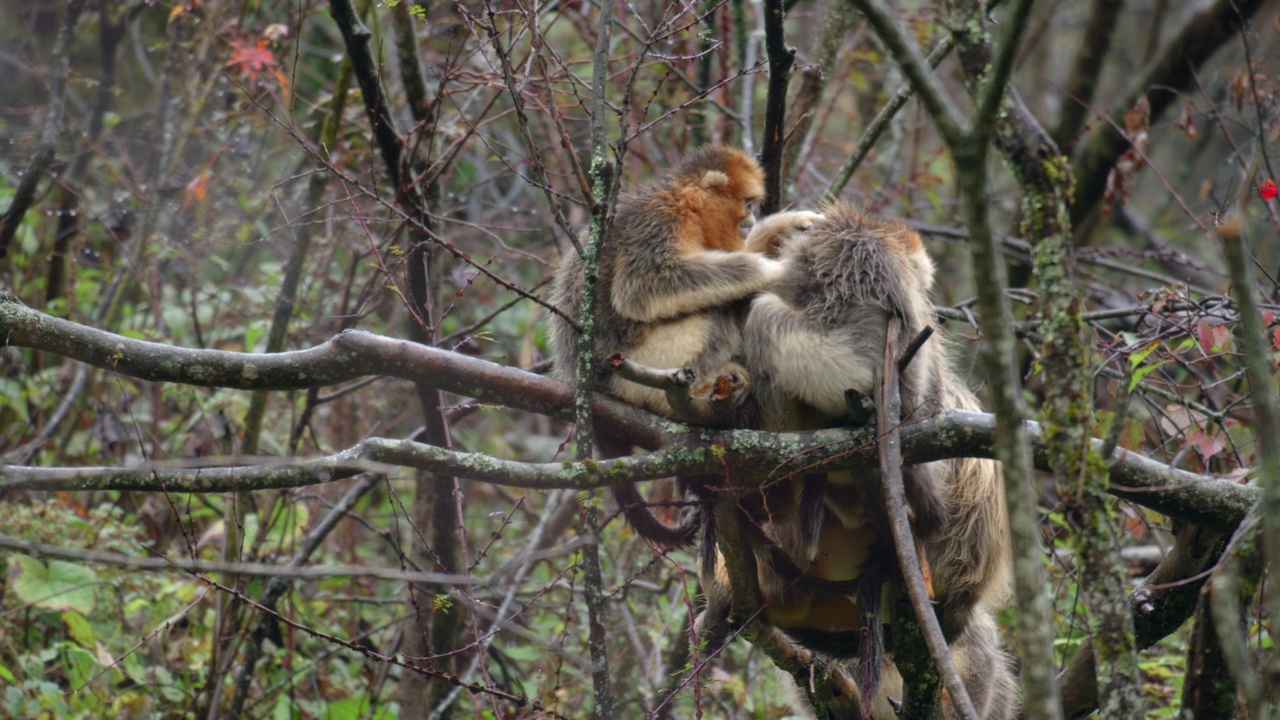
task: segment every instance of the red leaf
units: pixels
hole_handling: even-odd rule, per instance
[[[1197,323],[1195,327],[1200,347],[1206,355],[1222,351],[1229,336],[1229,330],[1226,325],[1216,325],[1212,326],[1205,323]]]
[[[251,45],[237,40],[231,40],[232,52],[227,64],[238,66],[247,74],[250,80],[254,80],[259,72],[263,70],[274,70],[276,66],[276,60],[272,51],[267,49],[268,41],[263,39]]]
[[[1211,327],[1204,323],[1197,323],[1195,327],[1199,344],[1201,349],[1206,355],[1212,353],[1213,341]]]
[[[1124,122],[1126,129],[1131,137],[1141,132],[1145,132],[1149,128],[1150,112],[1149,100],[1145,94],[1139,97],[1132,108],[1127,111],[1124,116]]]
[[[1277,328],[1273,334],[1273,346],[1278,350],[1280,350],[1280,328]]]
[[[1187,442],[1197,450],[1205,462],[1207,461],[1225,449],[1225,444],[1217,438],[1206,433],[1198,427],[1194,427],[1190,431]]]
[[[1142,516],[1133,511],[1132,509],[1126,508],[1124,512],[1124,521],[1125,529],[1130,535],[1136,539],[1141,539],[1145,536],[1147,529],[1147,524]]]
[[[1269,178],[1263,181],[1259,189],[1259,193],[1263,199],[1268,201],[1276,197],[1279,191],[1275,182]]]

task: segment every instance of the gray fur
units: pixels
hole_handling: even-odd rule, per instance
[[[934,270],[913,232],[900,223],[864,215],[848,204],[835,204],[807,232],[761,243],[763,247],[775,247],[786,268],[782,278],[752,302],[737,360],[751,374],[752,390],[745,412],[749,426],[778,431],[832,427],[845,423],[844,389],[873,395],[883,362],[887,323],[895,316],[903,321],[896,358],[923,328],[937,324],[928,298]],[[989,460],[957,459],[903,469],[919,532],[923,514],[928,516],[923,547],[930,568],[941,621],[964,680],[982,720],[1006,720],[1015,706],[1015,682],[1005,654],[1000,650],[992,611],[1008,594],[1007,522],[996,465]],[[903,420],[922,419],[948,408],[978,409],[977,400],[951,369],[944,343],[937,333],[922,346],[903,375]],[[855,532],[875,512],[880,500],[868,497],[855,477],[833,472],[825,479],[823,521]],[[787,507],[786,496],[776,490],[763,502],[770,535],[800,564],[813,559],[814,538]],[[778,609],[780,621],[803,623],[792,629],[796,636],[814,639],[819,631],[803,622],[828,623],[830,616],[805,614],[807,597],[762,566],[760,581],[765,600]],[[900,695],[901,681],[891,660],[884,661],[884,683],[872,714],[878,720],[894,717],[883,696]],[[712,582],[712,601],[728,602],[724,578]],[[858,654],[827,650],[847,659],[855,677],[860,677]],[[871,556],[893,555],[882,531]],[[870,555],[858,575],[878,577]],[[835,557],[848,548],[824,545],[820,552]],[[810,712],[799,693],[796,709]],[[956,717],[947,701],[943,717]],[[827,647],[840,647],[835,637]]]
[[[663,368],[689,367],[700,376],[711,374],[730,359],[739,342],[736,301],[744,300],[768,285],[780,271],[777,264],[754,253],[711,250],[691,252],[678,241],[681,219],[672,190],[717,167],[715,154],[704,150],[688,157],[665,181],[654,187],[621,196],[600,250],[593,387],[669,417],[674,416],[661,393],[614,377],[603,361],[616,351],[628,356],[648,352],[645,364]],[[582,301],[584,264],[577,254],[568,254],[557,271],[551,297],[557,308],[576,321]],[[578,357],[578,335],[571,325],[553,314],[551,330],[557,373],[572,382]],[[665,336],[663,330],[696,332],[697,337],[684,337],[679,347]]]

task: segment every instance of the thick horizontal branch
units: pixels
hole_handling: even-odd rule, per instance
[[[35,557],[52,557],[80,563],[96,563],[149,571],[175,571],[197,573],[216,573],[235,576],[301,579],[337,577],[363,577],[438,585],[484,585],[487,581],[482,577],[365,566],[325,566],[291,567],[268,563],[235,563],[164,557],[137,557],[119,553],[69,549],[52,545],[30,542],[0,534],[0,548],[19,552]]]
[[[428,470],[444,477],[463,477],[506,486],[537,489],[595,489],[623,481],[640,481],[679,475],[722,474],[728,469],[744,478],[764,478],[823,469],[875,469],[878,461],[873,437],[868,430],[829,430],[801,433],[768,433],[742,430],[722,431],[693,430],[667,434],[668,444],[658,452],[603,461],[528,463],[497,459],[486,455],[453,451],[406,440],[371,438],[337,454],[311,460],[214,468],[179,468],[161,465],[130,468],[43,468],[0,466],[0,492],[19,489],[51,491],[116,490],[206,493],[287,488],[325,483],[389,465]],[[1258,489],[1174,469],[1137,454],[1119,451],[1111,472],[1111,494],[1193,524],[1226,529],[1234,527],[1258,498]],[[903,428],[903,456],[908,463],[920,463],[956,457],[994,457],[995,421],[991,414],[953,410]],[[1038,423],[1027,423],[1038,469],[1047,470],[1048,465]]]
[[[0,490],[116,490],[188,492],[219,492],[308,486],[349,477],[382,465],[404,466],[515,487],[584,489],[669,476],[724,472],[728,466],[745,476],[763,477],[810,470],[818,464],[828,468],[873,469],[877,463],[874,441],[867,432],[837,430],[775,434],[746,431],[691,431],[609,398],[598,395],[593,405],[597,420],[607,431],[659,452],[603,462],[521,463],[399,440],[372,439],[324,458],[198,468],[155,465],[131,468],[36,468],[0,465]],[[331,385],[370,375],[387,375],[422,383],[434,388],[525,411],[572,420],[572,390],[557,380],[450,352],[350,329],[317,347],[272,355],[188,349],[127,338],[67,321],[28,308],[10,294],[0,293],[0,335],[9,345],[41,349],[139,379],[249,390],[291,390]],[[1121,452],[1112,470],[1112,494],[1181,520],[1215,528],[1232,529],[1258,497],[1258,490],[1213,478],[1176,470],[1139,455]],[[993,458],[994,420],[990,414],[951,411],[904,428],[904,457],[911,463],[965,456]],[[1036,451],[1036,467],[1047,469],[1037,424],[1027,423]]]
[[[7,345],[39,349],[142,380],[247,390],[293,390],[329,386],[371,375],[394,376],[467,397],[572,421],[572,389],[554,379],[412,342],[391,339],[363,331],[348,330],[311,349],[269,354],[184,348],[129,338],[57,318],[27,307],[11,294],[0,292],[0,340]],[[652,449],[663,444],[666,432],[648,413],[599,395],[593,405],[598,424],[612,435],[630,438],[634,444]]]

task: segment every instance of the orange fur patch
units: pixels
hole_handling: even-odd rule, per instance
[[[696,184],[687,182],[673,191],[678,219],[677,239],[684,252],[707,250],[739,251],[745,248],[740,225],[749,215],[746,202],[759,200],[763,194],[763,173],[754,159],[739,150],[731,150],[724,159],[724,168],[717,170],[707,170]]]
[[[932,581],[932,574],[930,566],[919,541],[916,541],[916,547],[920,563],[920,567],[928,597],[931,601],[936,599]]]

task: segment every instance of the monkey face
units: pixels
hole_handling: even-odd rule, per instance
[[[728,194],[715,197],[707,203],[706,210],[700,218],[707,249],[738,251],[745,249],[745,239],[756,221],[751,205],[758,200]]]
[[[735,251],[744,249],[745,234],[754,224],[755,220],[752,206],[760,202],[764,193],[762,169],[754,159],[738,150],[726,150],[721,158],[721,170],[706,170],[699,184],[704,193],[704,212],[700,218],[706,248]]]
[[[739,223],[739,232],[745,239],[756,222],[756,217],[754,211],[754,206],[760,201],[756,199],[747,198],[743,204],[745,213]]]
[[[681,240],[690,251],[708,250],[739,251],[745,248],[745,232],[755,223],[751,205],[760,199],[753,183],[734,179],[724,173],[715,170],[706,172],[701,182],[695,186],[684,188],[680,194]],[[752,194],[743,195],[743,187]]]

